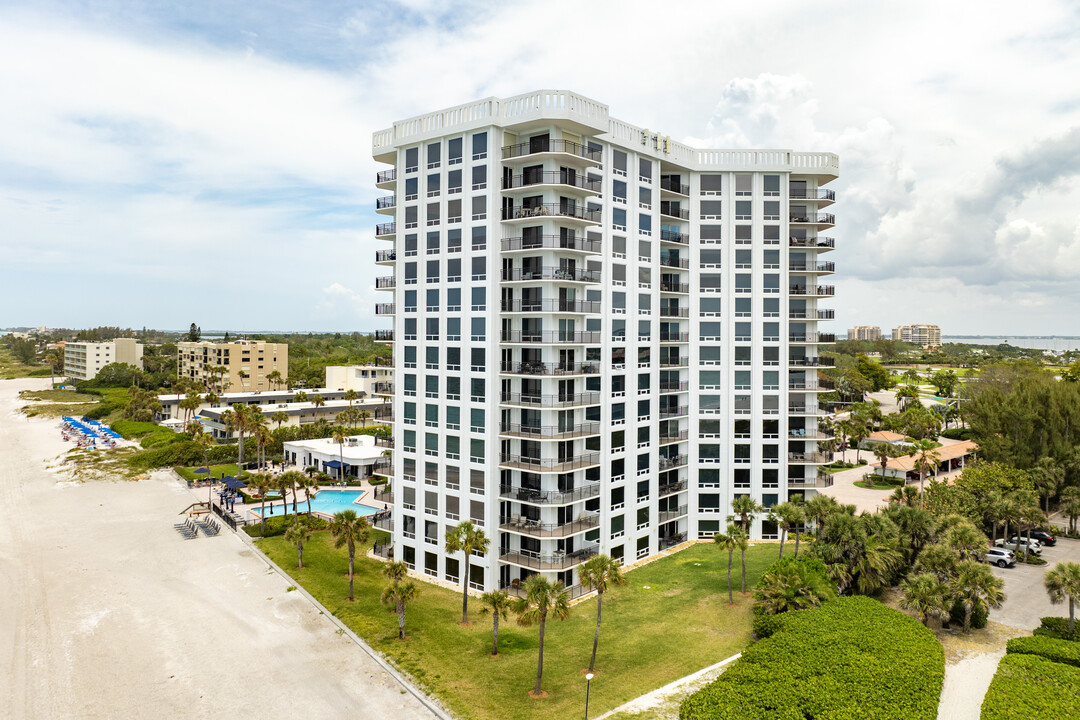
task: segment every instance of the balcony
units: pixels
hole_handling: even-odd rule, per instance
[[[583,513],[579,519],[564,524],[548,523],[541,523],[519,515],[504,516],[500,518],[500,530],[541,538],[563,538],[582,533],[599,526],[599,515]]]
[[[500,342],[511,344],[531,344],[535,343],[552,344],[576,344],[601,343],[601,331],[543,331],[539,332],[523,331],[505,331],[500,334]]]
[[[789,489],[816,488],[825,488],[832,487],[833,483],[833,476],[824,473],[816,477],[806,478],[788,478],[787,483]]]
[[[392,462],[379,460],[373,466],[373,474],[384,477],[393,478],[393,466]],[[390,501],[392,503],[392,497]]]
[[[377,342],[394,342],[394,330],[377,330],[374,334],[374,340]]]
[[[680,293],[685,294],[689,294],[689,284],[671,282],[667,281],[661,281],[660,286],[661,292]]]
[[[789,199],[794,200],[809,200],[826,201],[831,202],[835,201],[835,191],[828,189],[805,189],[803,190],[789,189]]]
[[[545,217],[567,218],[583,221],[587,223],[597,224],[601,223],[601,210],[588,210],[585,206],[574,203],[542,203],[531,207],[517,206],[508,206],[502,210],[502,221],[533,220]]]
[[[393,290],[396,286],[396,278],[393,276],[376,277],[376,290]]]
[[[560,139],[537,139],[532,141],[502,147],[502,156],[504,160],[545,153],[559,153],[581,158],[594,163],[601,162],[602,153],[600,149],[593,149],[572,141]]]
[[[671,333],[673,332],[661,332],[659,338],[660,343],[689,343],[689,333],[683,332]]]
[[[600,434],[600,422],[586,422],[572,425],[567,427],[550,425],[544,426],[526,425],[511,423],[500,423],[500,434],[506,436],[546,440],[560,440],[597,435]]]
[[[388,250],[380,250],[376,251],[376,263],[391,263],[396,261],[396,249],[390,249]]]
[[[676,231],[661,229],[660,236],[661,241],[673,242],[685,245],[689,244],[690,238],[688,234]]]
[[[686,490],[688,486],[688,480],[681,480],[675,483],[663,484],[659,486],[658,495],[662,497],[679,493]]]
[[[382,239],[393,239],[396,234],[396,223],[392,222],[390,223],[384,223],[376,225],[375,232],[376,237]]]
[[[661,256],[660,261],[660,265],[663,267],[683,269],[689,269],[689,258],[667,257]]]
[[[789,415],[822,416],[827,414],[823,408],[813,404],[790,404],[788,411]]]
[[[685,307],[672,307],[668,306],[666,307],[662,306],[659,312],[661,318],[689,318],[689,308]]]
[[[660,408],[659,417],[662,419],[666,419],[678,417],[685,417],[688,413],[688,406],[679,406],[675,407]]]
[[[395,305],[392,303],[377,303],[375,306],[375,315],[395,315]]]
[[[373,385],[373,393],[379,395],[391,395],[395,394],[395,389],[393,383],[380,382]]]
[[[658,470],[663,471],[670,470],[685,466],[688,462],[688,456],[684,454],[675,456],[669,457],[660,456],[658,463]]]
[[[538,489],[507,485],[500,485],[500,498],[535,505],[565,505],[599,496],[600,492],[600,483],[592,482],[581,487],[564,491],[543,491]]]
[[[669,444],[686,441],[688,438],[688,431],[682,431],[672,434],[661,434],[658,440],[660,445],[664,445]]]
[[[807,379],[800,381],[789,381],[789,390],[808,391],[830,391],[834,389],[834,385],[832,381],[826,378],[820,378],[818,379]]]
[[[835,291],[834,286],[826,285],[793,285],[789,287],[789,294],[793,296],[813,296],[820,297],[833,296]]]
[[[808,262],[806,263],[793,263],[789,265],[789,270],[793,272],[824,273],[833,273],[835,270],[835,262]]]
[[[688,221],[690,218],[689,209],[681,207],[678,203],[671,203],[663,201],[660,204],[660,212],[662,216],[676,219],[684,221]]]
[[[789,222],[792,224],[803,224],[829,227],[835,225],[835,216],[830,213],[817,213],[819,214],[806,216],[794,214],[789,215]]]
[[[375,446],[389,449],[393,449],[395,446],[393,437],[389,436],[376,436],[375,441]]]
[[[533,472],[560,473],[596,466],[600,464],[600,452],[590,452],[579,455],[562,458],[541,458],[512,454],[500,454],[500,467],[523,470]]]
[[[803,238],[789,237],[789,247],[796,248],[805,248],[823,250],[832,250],[835,246],[835,239],[827,237]]]
[[[557,551],[551,555],[547,555],[525,550],[512,551],[500,555],[499,561],[539,571],[562,570],[574,567],[586,561],[598,552],[598,544],[567,553]]]
[[[396,169],[391,169],[379,171],[376,177],[376,185],[383,189],[389,189],[382,186],[394,183],[397,178],[397,174]]]
[[[790,310],[788,315],[789,319],[802,320],[832,320],[835,316],[835,310],[831,309],[823,309],[819,310],[804,310],[798,311],[794,310]]]
[[[601,180],[590,178],[586,175],[572,172],[556,171],[543,171],[514,175],[508,178],[504,178],[502,182],[502,190],[510,190],[541,185],[567,186],[585,190],[593,194],[599,194],[601,190]]]
[[[601,393],[597,392],[583,392],[585,393],[543,394],[500,393],[500,402],[504,404],[543,408],[563,408],[596,405],[601,403]]]
[[[689,196],[690,192],[690,186],[687,184],[682,184],[676,181],[670,176],[661,176],[660,183],[661,189],[668,192],[679,194],[685,196]]]
[[[799,464],[824,464],[831,463],[834,457],[832,452],[817,451],[815,452],[788,452],[788,462]]]
[[[512,268],[502,270],[501,277],[502,282],[529,282],[545,280],[567,282],[599,283],[601,279],[601,270],[587,270],[583,268],[570,268],[555,266],[546,266],[527,269],[523,268]]]
[[[835,334],[831,333],[805,333],[803,334],[795,334],[789,335],[789,342],[797,344],[835,343]]]
[[[395,195],[386,196],[377,198],[375,207],[377,212],[379,211],[391,209],[395,208],[396,204]]]
[[[672,509],[664,510],[660,510],[658,514],[658,521],[661,523],[669,522],[683,516],[687,515],[687,505],[682,505],[673,510]]]
[[[795,357],[789,359],[788,363],[789,367],[831,367],[835,365],[835,359],[830,357]]]
[[[663,394],[666,393],[670,393],[687,392],[689,388],[689,384],[686,380],[681,382],[674,382],[660,383],[657,387],[658,391]]]
[[[500,364],[500,373],[505,374],[536,376],[566,376],[595,374],[599,373],[599,368],[596,364],[582,363],[565,364],[561,363],[523,363],[505,362]]]
[[[676,546],[686,541],[686,533],[684,532],[666,536],[659,536],[659,550],[663,551]]]
[[[570,300],[554,298],[534,300],[502,300],[500,307],[502,313],[562,313],[595,314],[601,311],[601,301]]]
[[[660,367],[665,369],[670,368],[684,368],[688,367],[688,357],[676,357],[670,358],[662,358],[659,363]]]
[[[602,248],[601,242],[589,240],[583,236],[565,237],[561,235],[548,234],[526,238],[520,237],[504,238],[501,242],[501,250],[505,252],[528,251],[545,249],[579,251],[586,253],[600,253]]]

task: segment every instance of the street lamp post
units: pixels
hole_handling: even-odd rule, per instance
[[[588,713],[589,695],[591,684],[591,679],[595,676],[590,672],[585,675],[587,682],[587,686],[585,708],[585,720],[588,720]]]

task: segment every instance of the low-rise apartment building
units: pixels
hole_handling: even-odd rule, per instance
[[[242,392],[268,390],[286,387],[284,382],[288,374],[288,344],[242,340],[229,342],[178,342],[178,376],[206,383],[217,383],[222,389]],[[282,380],[276,383],[268,377],[276,371]],[[214,368],[222,368],[220,384],[216,379]]]
[[[132,338],[117,338],[106,342],[69,342],[64,345],[64,375],[73,381],[83,381],[93,379],[104,366],[114,363],[121,363],[131,365],[141,370],[143,366],[143,345]]]

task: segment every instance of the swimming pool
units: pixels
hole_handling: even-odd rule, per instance
[[[353,509],[360,516],[372,515],[380,510],[376,508],[356,502],[364,493],[356,491],[322,490],[311,500],[311,511],[332,514],[348,509]],[[306,500],[302,499],[297,501],[296,507],[298,512],[303,513],[307,511],[308,505]],[[281,514],[280,505],[277,505],[273,514]],[[290,498],[290,513],[292,503]]]

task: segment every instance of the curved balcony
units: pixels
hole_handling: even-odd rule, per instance
[[[601,220],[601,210],[588,210],[584,205],[574,203],[542,203],[531,207],[517,206],[510,206],[503,208],[501,219],[506,222],[525,221],[534,221],[539,218],[549,217],[582,221],[587,224],[599,224]]]
[[[396,279],[394,276],[376,277],[376,284],[375,288],[378,290],[393,290],[396,286]]]
[[[396,223],[392,222],[390,223],[384,223],[376,225],[375,230],[375,234],[378,239],[393,239],[396,235]]]
[[[584,174],[560,171],[542,171],[525,173],[511,176],[503,179],[502,184],[502,191],[508,191],[547,186],[584,190],[586,194],[596,195],[601,192],[601,179],[590,178]]]
[[[530,439],[549,440],[561,440],[582,437],[592,436],[600,434],[600,422],[586,422],[576,424],[566,428],[556,425],[540,426],[509,423],[500,423],[500,435]]]
[[[578,519],[567,523],[543,523],[529,519],[520,515],[500,516],[500,529],[509,532],[542,538],[563,538],[582,533],[599,526],[599,518],[597,514],[582,513]]]
[[[516,268],[504,269],[501,273],[501,282],[525,282],[548,281],[594,283],[600,283],[602,273],[598,270],[589,270],[582,268],[573,269],[556,266],[546,266],[532,269]]]
[[[675,368],[684,368],[688,367],[688,357],[679,357],[675,358],[660,359],[659,366],[664,369]]]
[[[666,268],[689,269],[689,258],[679,258],[665,257],[661,256],[659,262],[661,266]]]
[[[509,160],[547,154],[567,155],[597,164],[601,162],[602,153],[601,149],[593,149],[579,143],[562,139],[535,139],[525,142],[502,147],[502,160]]]
[[[375,315],[395,315],[395,307],[394,303],[377,303],[375,306]]]
[[[552,234],[547,234],[536,237],[525,238],[521,237],[504,238],[501,242],[501,251],[506,252],[521,252],[548,249],[566,251],[576,251],[584,253],[597,254],[602,251],[602,242],[590,240],[581,236],[577,236],[570,238]]]
[[[793,272],[818,273],[833,273],[835,270],[835,262],[808,262],[804,263],[790,263],[789,270]]]
[[[822,204],[835,202],[835,190],[819,188],[817,189],[807,189],[801,190],[789,189],[788,196],[790,200],[805,201],[816,201]]]
[[[388,170],[378,171],[376,178],[376,185],[381,189],[393,189],[393,185],[396,183],[397,175],[396,167]]]
[[[800,344],[835,343],[835,334],[831,333],[804,333],[802,334],[793,334],[789,335],[789,343],[794,344]]]
[[[575,363],[571,364],[557,363],[543,363],[505,362],[500,364],[500,373],[514,375],[541,376],[567,376],[599,374],[599,366],[591,363]]]
[[[500,497],[518,502],[535,505],[566,505],[599,496],[600,492],[600,482],[591,482],[581,487],[566,491],[545,491],[537,489],[504,484],[500,486]]]
[[[375,260],[376,264],[388,264],[396,261],[396,249],[390,249],[388,250],[380,250],[376,251],[376,258]]]
[[[812,225],[820,229],[835,226],[835,216],[830,213],[817,213],[819,214],[806,216],[795,214],[789,215],[789,223],[795,225]]]
[[[396,198],[392,195],[377,198],[375,207],[376,211],[385,214],[392,214],[396,206]],[[388,213],[385,211],[391,211]]]
[[[567,300],[556,298],[535,300],[503,300],[500,307],[502,313],[535,313],[576,314],[595,314],[600,312],[601,301]]]
[[[660,239],[664,242],[670,242],[688,246],[690,239],[689,234],[676,231],[666,230],[660,230]]]
[[[394,330],[376,330],[374,334],[374,340],[377,342],[394,342]]]
[[[500,393],[500,400],[502,404],[522,406],[532,408],[565,408],[598,405],[601,401],[601,392],[592,392],[557,394],[537,394],[507,393]]]
[[[789,428],[788,438],[795,440],[826,440],[831,439],[833,435],[820,429],[812,430],[808,430],[804,428]]]
[[[831,309],[821,309],[817,310],[803,310],[799,311],[793,310],[789,310],[788,319],[799,320],[832,320],[835,316],[835,310]]]
[[[813,452],[788,452],[788,462],[794,464],[827,464],[832,462],[834,457],[832,452],[818,451]]]
[[[801,416],[824,416],[828,414],[824,408],[814,404],[790,404],[788,410],[788,415]]]
[[[540,571],[565,570],[581,564],[597,554],[599,550],[599,545],[593,545],[568,553],[557,551],[549,555],[526,550],[517,550],[504,553],[499,556],[500,562]]]
[[[809,296],[824,297],[833,296],[835,292],[834,286],[826,285],[803,285],[799,284],[789,286],[789,294],[793,296]]]
[[[799,248],[816,249],[822,251],[832,250],[835,246],[835,238],[827,237],[803,238],[789,237],[789,247],[794,248]]]
[[[834,383],[827,378],[820,378],[816,379],[807,379],[800,381],[789,381],[789,390],[802,391],[830,391],[834,389]]]
[[[806,367],[833,367],[835,364],[835,359],[830,357],[805,357],[803,358],[789,358],[788,365],[795,368]]]
[[[500,467],[540,473],[562,473],[596,466],[600,464],[600,452],[592,452],[564,458],[540,458],[511,454],[500,454]]]
[[[500,342],[507,344],[588,344],[601,342],[601,331],[542,331],[538,332],[524,331],[502,331],[500,335]]]
[[[673,509],[660,510],[658,513],[658,522],[662,523],[666,523],[688,514],[688,508],[686,504]]]

